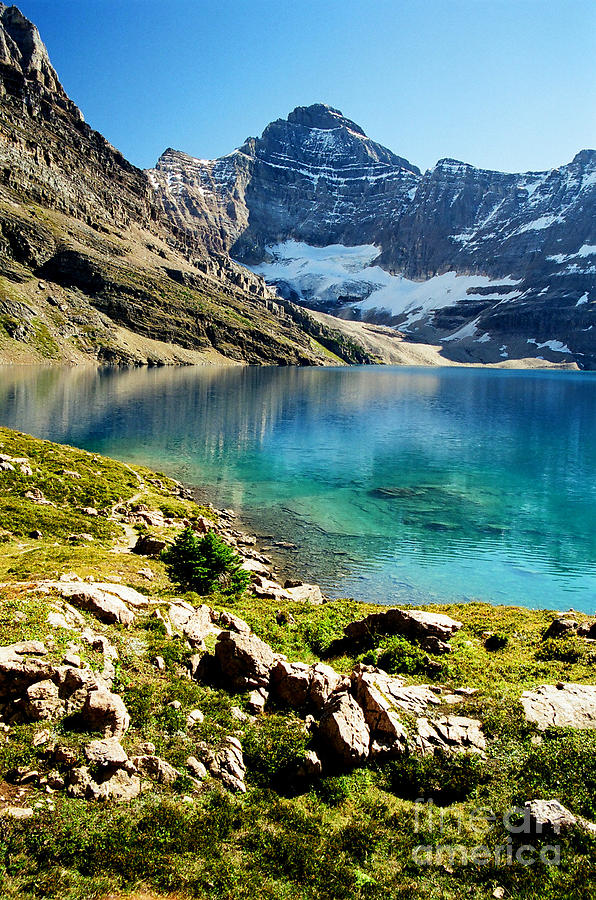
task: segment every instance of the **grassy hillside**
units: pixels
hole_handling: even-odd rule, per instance
[[[278,900],[340,900],[344,898],[587,898],[593,896],[596,840],[579,829],[557,835],[561,865],[495,861],[495,848],[508,845],[502,814],[530,799],[555,797],[576,814],[596,820],[596,731],[553,728],[540,733],[525,721],[519,697],[524,689],[556,681],[594,683],[595,644],[577,637],[543,639],[554,613],[479,604],[427,607],[464,623],[451,640],[452,652],[435,656],[403,637],[388,635],[374,640],[358,654],[332,655],[345,625],[376,609],[347,600],[316,605],[255,597],[251,589],[241,596],[183,594],[161,561],[129,552],[136,535],[148,532],[171,543],[186,521],[218,520],[215,511],[196,506],[179,484],[161,474],[1,429],[0,453],[8,464],[0,473],[0,646],[31,639],[46,643],[48,663],[58,665],[76,643],[82,666],[96,672],[102,665],[101,653],[79,639],[84,627],[102,635],[117,652],[112,690],[124,700],[132,722],[120,743],[131,758],[150,742],[158,756],[176,769],[177,777],[170,785],[149,781],[140,796],[125,802],[87,800],[71,796],[58,785],[73,767],[85,762],[85,746],[98,735],[70,716],[50,721],[22,721],[4,705],[4,741],[0,747],[0,897],[71,899],[140,896],[212,898],[274,898]],[[170,602],[175,597],[243,618],[257,636],[291,661],[324,662],[347,674],[359,660],[402,676],[407,683],[475,689],[458,707],[458,715],[478,717],[487,740],[486,754],[411,755],[352,768],[331,765],[321,777],[299,775],[313,738],[304,715],[277,703],[253,717],[247,693],[233,693],[200,677],[188,678],[197,649],[164,626]],[[84,580],[133,587],[151,601],[147,608],[135,608],[133,624],[104,623],[89,611],[79,610],[82,621],[68,628],[47,621],[59,602],[55,588],[40,584],[71,573]],[[187,758],[218,747],[229,734],[241,740],[246,768],[246,793],[230,793],[215,776],[198,785],[188,774]],[[433,855],[432,864],[415,849],[459,846],[454,858]],[[157,524],[130,523],[131,511],[147,508]],[[469,862],[476,848],[486,848],[484,863]],[[6,811],[15,807],[34,811],[20,820]],[[495,812],[495,823],[480,822],[479,810]],[[188,715],[199,708],[204,719],[189,726]],[[545,836],[531,839],[538,849],[553,841]],[[434,800],[422,813],[416,799]],[[208,636],[204,654],[212,653],[214,637]],[[64,762],[56,763],[56,747],[62,748]]]

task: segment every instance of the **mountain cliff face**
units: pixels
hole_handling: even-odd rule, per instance
[[[260,278],[231,260],[223,242],[206,242],[168,218],[156,200],[152,182],[88,125],[62,87],[35,26],[17,8],[0,4],[0,361],[56,359],[77,362],[88,358],[117,364],[186,363],[229,359],[239,362],[290,364],[321,364],[332,361],[368,362],[371,355],[290,303],[276,299]]]
[[[571,163],[548,172],[509,174],[484,170],[447,158],[425,173],[368,138],[360,127],[329,106],[300,107],[227,156],[215,161],[198,160],[168,149],[149,175],[159,203],[180,229],[199,235],[212,249],[225,250],[273,283],[283,296],[346,318],[359,318],[396,326],[412,340],[442,342],[445,354],[456,360],[488,362],[532,356],[557,362],[574,361],[581,367],[596,368],[596,340],[593,327],[596,309],[596,151],[582,150]]]

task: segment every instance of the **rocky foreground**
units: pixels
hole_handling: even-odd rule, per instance
[[[0,824],[4,845],[2,896],[75,898],[125,894],[140,884],[193,897],[530,897],[584,896],[593,875],[596,808],[596,618],[480,605],[406,609],[326,600],[318,586],[282,579],[255,539],[238,528],[234,512],[198,506],[183,486],[162,475],[4,430],[0,434],[0,508],[3,526],[0,560]],[[240,596],[183,594],[171,580],[159,554],[188,525],[201,535],[212,529],[240,555],[252,585]],[[532,867],[500,860],[496,849],[514,838],[498,824],[512,807],[527,824],[520,841],[556,842],[564,863],[550,866],[540,856]],[[468,854],[489,846],[489,860],[478,866],[461,860],[422,862],[417,848],[437,843],[465,845]],[[480,807],[485,811],[480,829],[470,826]],[[434,804],[441,806],[440,825],[432,819]]]

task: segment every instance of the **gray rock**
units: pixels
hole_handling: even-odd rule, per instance
[[[431,755],[437,750],[453,752],[462,752],[475,753],[483,755],[486,749],[486,742],[481,729],[481,724],[478,720],[459,716],[446,716],[433,719],[421,717],[417,720],[417,735],[414,742],[416,750],[422,755]]]
[[[89,763],[107,767],[119,767],[126,764],[128,757],[118,740],[112,739],[98,739],[90,742],[85,748],[85,756]]]
[[[269,645],[262,641],[255,635],[251,633],[237,633],[230,631],[222,631],[219,636],[215,648],[215,664],[218,673],[224,683],[235,690],[247,690],[268,686],[270,673],[276,661],[276,657]]]
[[[52,680],[48,679],[36,683],[28,687],[25,693],[23,705],[23,710],[27,718],[32,721],[60,719],[64,714],[65,708],[60,696],[59,687]]]
[[[140,773],[163,785],[170,786],[176,781],[180,774],[173,766],[166,761],[154,755],[142,755],[131,758],[131,762],[136,770]]]
[[[82,717],[91,730],[99,730],[104,732],[104,736],[119,739],[126,733],[130,724],[130,717],[123,701],[119,696],[105,689],[100,688],[89,692],[81,712]]]
[[[59,583],[52,585],[62,596],[76,606],[92,613],[100,620],[109,624],[115,623],[129,626],[135,622],[135,616],[122,599],[113,592],[109,593],[97,585],[83,584],[77,582],[71,583]],[[114,585],[115,589],[121,586]]]
[[[581,817],[576,816],[567,809],[556,799],[547,800],[538,799],[525,802],[524,809],[529,826],[530,834],[540,834],[552,832],[558,835],[562,832],[576,828],[584,831],[592,835],[596,835],[596,825]]]
[[[240,740],[232,736],[227,736],[218,749],[212,750],[203,745],[199,745],[206,765],[211,775],[219,779],[227,789],[234,792],[245,793],[246,787],[244,781],[246,772]]]
[[[345,765],[354,765],[364,761],[369,756],[370,732],[361,708],[354,698],[346,691],[339,691],[331,695],[323,709],[319,727],[319,735],[326,752]]]
[[[446,615],[418,610],[405,610],[398,608],[390,608],[382,612],[371,614],[363,619],[349,624],[344,630],[345,640],[350,646],[359,647],[369,642],[373,636],[385,634],[397,634],[418,642],[427,650],[434,653],[450,652],[450,648],[448,642],[452,635],[462,628],[462,624]]]
[[[533,690],[522,692],[521,701],[527,721],[536,725],[541,730],[554,726],[587,729],[596,728],[596,686],[569,683],[554,685],[543,685]]]

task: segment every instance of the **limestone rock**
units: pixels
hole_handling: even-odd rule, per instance
[[[88,767],[79,767],[71,770],[67,791],[72,796],[92,800],[113,800],[120,802],[132,800],[140,794],[141,790],[140,778],[136,775],[132,775],[122,769],[118,769],[102,782],[96,782],[91,775]]]
[[[151,557],[158,557],[167,545],[166,541],[151,535],[140,535],[131,551],[134,553],[140,555]]]
[[[217,630],[213,625],[211,609],[206,604],[196,608],[187,603],[171,603],[168,612],[168,616],[174,629],[185,636],[193,648],[203,648],[206,635],[213,633]]]
[[[405,708],[399,704],[400,696],[399,692],[403,689],[401,680],[375,673],[359,672],[353,679],[354,694],[363,711],[363,715],[372,736],[375,756],[384,752],[395,755],[406,752],[408,745],[407,732],[400,718],[400,711]]]
[[[323,709],[319,727],[319,735],[327,752],[335,757],[344,764],[353,765],[363,761],[369,756],[370,732],[361,708],[354,698],[346,691],[339,691],[331,695]]]
[[[107,767],[119,767],[127,762],[128,757],[118,740],[113,739],[98,739],[90,742],[85,748],[85,757],[90,763]]]
[[[371,614],[363,619],[351,623],[344,628],[345,640],[351,646],[358,647],[364,645],[377,635],[386,634],[397,634],[418,642],[430,652],[436,653],[449,652],[450,648],[447,643],[454,633],[461,629],[462,624],[446,615],[418,610],[406,610],[398,608],[390,608],[382,612]]]
[[[170,786],[176,781],[180,773],[170,764],[166,761],[154,755],[140,755],[132,758],[131,762],[137,771],[142,774],[163,785]]]
[[[478,720],[465,717],[451,716],[446,716],[432,719],[422,717],[417,720],[417,735],[415,739],[415,749],[423,755],[430,755],[437,750],[453,752],[463,752],[484,754],[486,747],[486,742],[481,729],[481,724]]]
[[[208,755],[207,765],[211,774],[221,780],[225,787],[234,792],[245,793],[246,787],[244,781],[246,772],[240,740],[232,736],[228,736],[224,740],[220,748]]]
[[[310,665],[298,662],[288,662],[285,658],[277,661],[271,672],[270,691],[281,702],[293,708],[313,707],[319,710],[322,709],[330,695],[341,687],[345,688],[349,687],[349,678],[338,674],[332,667],[321,663]]]
[[[76,583],[57,583],[54,587],[61,595],[75,605],[92,613],[100,620],[109,624],[116,623],[126,625],[134,624],[135,616],[122,599],[113,593],[109,593],[105,590],[95,585],[87,585],[75,582]]]
[[[24,712],[27,718],[32,721],[59,719],[65,712],[64,705],[61,700],[58,686],[50,678],[29,686],[26,691],[23,706]]]
[[[544,685],[521,694],[521,702],[525,712],[526,720],[537,725],[539,729],[543,730],[552,726],[586,729],[596,728],[596,686],[568,683],[561,683],[557,685]]]
[[[529,821],[530,833],[535,834],[542,834],[546,832],[553,832],[557,835],[564,831],[574,828],[578,828],[592,835],[596,835],[596,824],[592,823],[580,816],[576,816],[567,809],[556,799],[546,800],[538,799],[525,802],[524,810]]]
[[[238,690],[246,690],[268,686],[270,673],[276,661],[275,655],[270,646],[251,633],[237,633],[230,631],[222,631],[219,636],[215,648],[215,662],[216,670],[223,682],[233,689]]]
[[[286,588],[290,598],[296,602],[307,603],[314,605],[320,605],[326,600],[319,585],[315,584],[302,583],[293,587]]]
[[[48,654],[44,644],[38,641],[24,641],[16,644],[0,647],[0,700],[15,699],[35,683],[49,679],[54,675],[54,668],[50,663],[37,657]]]
[[[207,767],[194,756],[189,756],[187,760],[187,766],[193,777],[202,781],[208,777]]]
[[[105,737],[120,738],[126,733],[130,724],[130,717],[123,701],[119,696],[105,689],[100,688],[96,690],[90,690],[81,713],[84,720],[91,729],[103,731]]]

